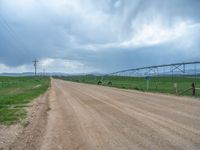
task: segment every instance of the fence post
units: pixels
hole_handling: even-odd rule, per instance
[[[174,89],[176,94],[178,94],[177,85],[177,83],[174,83]]]
[[[196,91],[195,84],[193,81],[192,86],[192,93],[194,97],[196,95]]]

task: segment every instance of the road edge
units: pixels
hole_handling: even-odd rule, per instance
[[[5,149],[26,150],[28,149],[31,150],[39,149],[42,143],[44,135],[45,135],[47,122],[47,114],[49,110],[49,93],[51,89],[51,85],[48,90],[45,93],[34,100],[31,107],[27,109],[28,114],[26,123],[25,124],[23,129],[19,135],[17,136],[15,141],[9,146]]]

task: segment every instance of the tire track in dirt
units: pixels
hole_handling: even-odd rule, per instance
[[[48,114],[48,122],[45,137],[41,149],[91,149],[141,149],[200,149],[200,101],[192,98],[171,96],[159,94],[145,93],[134,91],[91,85],[75,83],[52,79],[52,87],[50,93],[50,105],[51,109]]]

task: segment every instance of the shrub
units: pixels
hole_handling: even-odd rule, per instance
[[[110,80],[107,84],[108,86],[112,86],[112,82]]]
[[[97,85],[98,83],[98,85],[102,85],[102,81],[98,81]]]

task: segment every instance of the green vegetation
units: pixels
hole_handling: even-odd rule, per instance
[[[42,94],[47,90],[50,85],[50,79],[46,77],[0,77],[0,124],[10,125],[18,122],[22,120],[26,117],[26,109],[25,111],[26,104],[30,102],[35,98]]]
[[[110,76],[106,76],[102,77],[98,76],[86,75],[88,76],[76,76],[60,77],[58,78],[70,81],[86,83],[93,84],[116,87],[118,88],[131,89],[143,91],[155,92],[164,93],[174,94],[191,96],[192,95],[191,84],[196,81],[196,87],[200,87],[200,78],[190,77],[187,76],[183,77],[184,76],[178,77],[151,77],[149,81],[149,87],[147,90],[147,80],[143,77],[130,77]],[[178,84],[177,85],[177,93],[175,92],[174,83]],[[198,89],[196,92],[196,96],[200,96],[200,92]]]

